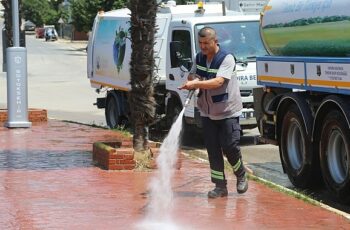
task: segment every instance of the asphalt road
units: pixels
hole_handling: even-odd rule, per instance
[[[45,42],[44,39],[36,39],[33,33],[26,36],[28,63],[28,103],[30,108],[36,108],[47,109],[49,117],[57,119],[77,122],[87,124],[95,124],[101,126],[106,126],[104,115],[104,110],[99,110],[93,105],[98,95],[91,87],[86,75],[86,51],[85,53],[86,42],[72,42],[62,39],[55,42]],[[244,135],[241,140],[241,148],[243,159],[256,175],[267,180],[291,189],[295,190],[294,186],[290,183],[287,176],[283,173],[279,157],[278,147],[266,144],[257,144],[256,138],[259,134],[257,129],[244,130]],[[184,150],[190,154],[206,154],[200,135],[197,133],[184,137]],[[321,188],[317,190],[304,192],[340,210],[350,213],[350,207],[333,201],[325,189]],[[7,108],[6,93],[6,73],[0,72],[0,108]],[[2,55],[0,55],[0,63],[2,63]]]

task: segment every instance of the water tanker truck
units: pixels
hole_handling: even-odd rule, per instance
[[[333,196],[346,203],[350,200],[350,10],[348,0],[270,0],[261,14],[260,31],[262,39],[269,55],[257,57],[257,70],[258,84],[265,86],[254,90],[255,110],[259,129],[263,140],[278,145],[283,169],[295,187],[308,188],[323,182]]]

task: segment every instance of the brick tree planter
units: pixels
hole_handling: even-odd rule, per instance
[[[131,141],[118,141],[116,142],[95,142],[93,145],[93,160],[96,165],[104,169],[109,170],[133,170],[136,164],[134,159],[134,155]]]
[[[43,109],[37,109],[29,108],[28,111],[28,117],[29,121],[34,123],[37,122],[47,122],[47,110]],[[0,123],[3,123],[7,121],[8,120],[7,115],[7,109],[0,109]]]
[[[93,145],[93,161],[95,165],[103,169],[110,170],[132,170],[136,168],[136,163],[134,157],[134,150],[132,145],[132,141],[128,140],[122,140],[124,141],[106,142],[95,142]],[[157,168],[156,161],[157,156],[158,158],[160,144],[155,142],[150,142],[149,144],[151,148],[152,158],[150,166],[152,170]],[[180,151],[178,153],[178,160],[175,166],[177,170],[181,168],[182,155]]]

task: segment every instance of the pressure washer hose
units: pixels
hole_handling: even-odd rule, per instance
[[[187,107],[188,106],[193,95],[195,91],[193,88],[191,91],[190,89],[186,99],[184,106],[185,107]]]

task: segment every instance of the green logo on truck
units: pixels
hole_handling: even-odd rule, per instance
[[[113,45],[113,54],[114,62],[117,68],[118,72],[119,73],[122,68],[123,63],[125,55],[126,43],[127,35],[127,31],[124,31],[124,29],[120,27],[119,28],[115,33],[115,37]]]

